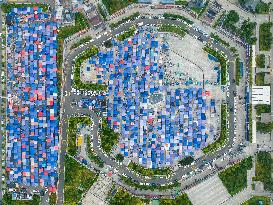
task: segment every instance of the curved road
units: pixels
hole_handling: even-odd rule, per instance
[[[100,46],[105,41],[109,38],[127,29],[131,26],[141,22],[145,24],[174,24],[184,26],[185,24],[181,21],[165,19],[138,19],[136,20],[122,25],[118,28],[113,30],[108,34],[104,35],[90,43],[76,49],[72,53],[68,53],[65,59],[63,92],[69,93],[69,95],[64,97],[62,101],[63,105],[62,108],[64,112],[61,120],[62,130],[62,134],[60,160],[60,164],[58,190],[58,204],[63,204],[64,173],[64,157],[66,152],[67,128],[68,127],[67,120],[71,115],[79,113],[90,115],[94,121],[94,150],[97,154],[105,163],[118,170],[119,175],[125,174],[127,177],[131,177],[134,181],[139,182],[161,184],[165,184],[175,180],[180,180],[182,176],[193,170],[193,166],[187,167],[188,168],[181,167],[169,178],[162,177],[164,178],[145,179],[136,175],[136,174],[127,169],[126,165],[118,165],[117,162],[106,156],[99,148],[100,146],[98,142],[98,118],[94,112],[86,109],[76,109],[70,106],[73,99],[79,100],[81,97],[71,93],[72,83],[70,76],[71,76],[73,64],[73,59],[79,54],[88,48],[92,45]],[[236,85],[233,80],[235,71],[235,58],[230,50],[216,43],[212,42],[209,38],[192,28],[189,28],[189,35],[201,36],[204,42],[210,42],[214,48],[225,53],[229,60],[229,79],[230,83],[229,90],[230,95],[228,101],[229,108],[234,107],[234,91],[236,91]],[[195,161],[194,167],[199,167],[205,163],[221,156],[225,153],[227,153],[232,146],[234,134],[234,113],[230,111],[229,120],[229,137],[226,146],[210,155],[207,155],[196,160]]]

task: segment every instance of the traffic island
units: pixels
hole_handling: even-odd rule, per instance
[[[169,177],[170,176],[174,173],[173,172],[170,167],[165,168],[161,168],[153,169],[145,168],[142,166],[138,164],[131,161],[128,166],[128,168],[137,173],[143,176],[146,176],[152,178],[152,177],[165,176]]]
[[[64,195],[64,205],[78,204],[80,201],[84,193],[88,191],[95,182],[96,181],[98,176],[93,172],[92,172],[84,166],[79,163],[74,159],[66,154],[65,159],[65,174]]]

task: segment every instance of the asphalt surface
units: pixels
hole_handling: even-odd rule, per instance
[[[98,140],[98,118],[94,112],[86,109],[82,110],[70,106],[73,99],[80,100],[81,96],[74,95],[71,91],[72,87],[72,81],[70,77],[72,72],[73,60],[79,54],[88,48],[92,45],[100,46],[105,41],[109,38],[118,34],[127,29],[131,26],[141,22],[145,24],[159,24],[166,23],[180,25],[185,25],[181,21],[162,19],[138,19],[134,21],[127,23],[112,31],[106,35],[102,35],[99,39],[96,39],[92,42],[76,49],[72,53],[68,53],[65,58],[64,71],[63,93],[68,93],[68,96],[64,96],[62,103],[63,103],[61,112],[64,111],[61,121],[62,127],[62,135],[60,155],[60,168],[58,190],[58,204],[62,204],[63,202],[64,173],[64,157],[66,152],[67,128],[68,128],[67,119],[74,114],[80,113],[91,116],[94,122],[93,135],[93,139],[94,150],[99,157],[108,165],[117,169],[119,175],[125,174],[127,177],[131,177],[134,181],[139,182],[162,184],[166,184],[175,180],[180,180],[182,176],[193,170],[194,168],[202,166],[207,162],[219,157],[228,152],[232,146],[234,134],[234,114],[230,111],[229,120],[229,137],[226,146],[210,155],[200,158],[196,160],[194,166],[186,167],[188,168],[181,167],[169,178],[162,177],[164,178],[145,179],[142,177],[136,175],[132,172],[124,165],[119,165],[109,157],[105,155],[99,147],[100,147]],[[229,77],[230,83],[229,90],[230,94],[227,102],[230,108],[234,106],[234,91],[236,91],[236,85],[233,80],[235,77],[235,66],[234,62],[235,58],[229,50],[219,44],[212,42],[210,42],[213,47],[219,51],[221,51],[226,54],[229,60]],[[190,27],[189,32],[190,35],[199,36],[206,42],[211,41],[206,36]]]
[[[1,177],[0,184],[0,203],[2,203],[2,149],[0,152],[1,165],[0,166],[0,173]],[[2,126],[2,122],[3,118],[2,119],[3,114],[1,113],[2,111],[2,88],[3,90],[2,85],[2,79],[1,77],[0,90],[0,122]],[[0,48],[0,76],[2,72],[2,45]],[[0,33],[2,33],[2,11],[0,7]],[[0,145],[2,148],[3,135],[1,135],[0,138]],[[3,40],[1,36],[0,37],[0,42],[2,43]],[[1,126],[1,130],[5,127]]]

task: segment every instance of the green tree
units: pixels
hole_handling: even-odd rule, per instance
[[[232,11],[228,11],[230,12],[228,13],[224,22],[224,26],[227,28],[231,29],[236,30],[235,24],[239,21],[239,14],[234,10],[230,10]]]
[[[123,155],[119,153],[120,154],[117,154],[115,158],[117,159],[115,160],[122,162],[124,160],[124,156]]]
[[[191,164],[194,160],[195,159],[191,156],[188,156],[179,161],[179,163],[181,166],[185,166]]]
[[[255,11],[256,13],[261,14],[265,14],[269,13],[270,7],[270,3],[267,3],[269,4],[262,2],[264,1],[260,1],[256,6]]]
[[[219,178],[220,178],[227,189],[228,191],[232,196],[236,194],[242,190],[247,186],[247,170],[250,170],[252,167],[252,159],[253,158],[249,157],[241,161],[241,162],[234,165],[219,173]]]

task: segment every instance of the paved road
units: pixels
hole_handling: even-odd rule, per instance
[[[110,158],[105,155],[101,150],[98,141],[98,117],[92,111],[86,110],[80,112],[71,107],[71,100],[77,97],[72,94],[63,98],[63,108],[66,109],[61,122],[62,126],[62,135],[61,146],[60,163],[60,167],[64,167],[64,159],[66,147],[67,132],[66,131],[68,126],[67,121],[68,117],[75,113],[82,113],[90,115],[94,121],[94,132],[93,136],[94,140],[94,150],[101,159],[103,159],[106,164],[112,167],[117,169],[120,175],[125,174],[129,177],[138,182],[145,180],[143,178],[136,175],[128,169],[125,165],[120,166],[114,161]],[[72,82],[70,78],[72,72],[73,60],[79,54],[85,50],[92,45],[100,45],[106,40],[110,37],[115,35],[127,29],[131,26],[141,22],[145,24],[150,24],[171,23],[179,25],[184,25],[182,22],[173,20],[143,19],[139,19],[132,22],[125,24],[114,30],[110,33],[106,35],[101,36],[101,38],[97,39],[83,47],[80,47],[67,55],[65,61],[64,71],[65,75],[64,77],[63,92],[66,91],[71,94]],[[234,121],[233,123],[234,114],[230,112],[229,121],[229,126],[230,132],[227,144],[224,148],[210,155],[197,159],[195,163],[195,167],[199,167],[205,163],[204,160],[209,161],[222,155],[227,152],[232,146],[232,140],[234,136]],[[236,85],[233,83],[235,66],[234,61],[235,59],[230,51],[219,44],[212,43],[215,48],[219,50],[224,52],[230,60],[229,64],[230,68],[229,71],[230,85],[229,89],[230,91],[230,95],[228,101],[229,107],[234,107],[234,98],[233,91],[236,91]],[[192,171],[193,167],[187,167],[189,168],[180,167],[171,178],[164,178],[146,179],[145,182],[148,183],[165,184],[175,180],[180,180],[183,175],[191,171]],[[58,190],[58,204],[62,204],[63,198],[63,191],[64,180],[63,173],[60,173],[59,183]],[[189,31],[189,35],[202,36],[205,42],[209,41],[209,39],[198,32],[191,28],[190,27]]]
[[[2,124],[2,123],[3,117],[2,119],[3,114],[1,113],[2,111],[2,77],[0,81],[1,82],[0,84],[0,120],[1,126]],[[0,76],[2,72],[2,47],[0,47]],[[0,33],[2,33],[2,11],[0,7]],[[2,179],[0,181],[0,204],[2,201]],[[0,176],[2,177],[2,151],[1,149],[0,154],[1,163],[0,168]],[[3,136],[1,133],[0,138],[0,146],[2,146]],[[0,35],[0,41],[2,44],[2,40],[4,40]],[[1,131],[4,128],[4,130],[6,129],[2,126],[1,127]]]

